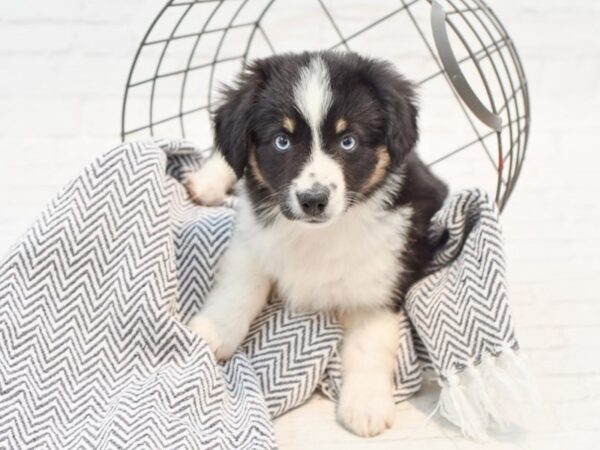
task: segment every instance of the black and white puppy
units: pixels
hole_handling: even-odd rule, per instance
[[[225,99],[214,115],[216,150],[202,168],[188,178],[187,186],[192,198],[204,205],[220,204],[238,178],[240,202],[234,235],[221,264],[217,281],[200,314],[194,317],[189,326],[205,338],[219,359],[229,359],[246,335],[251,323],[264,306],[273,287],[292,309],[314,311],[335,310],[345,329],[342,352],[343,385],[337,411],[339,422],[358,435],[378,435],[391,425],[394,417],[393,374],[400,333],[396,311],[410,285],[420,277],[434,250],[426,237],[431,216],[440,208],[447,192],[445,185],[432,175],[413,151],[418,135],[414,87],[386,63],[350,53],[308,53],[288,54],[255,61],[245,69],[234,86],[225,90]]]

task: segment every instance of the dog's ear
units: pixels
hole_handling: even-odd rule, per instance
[[[417,142],[419,134],[417,121],[418,117],[417,99],[414,86],[396,71],[390,63],[374,61],[368,77],[370,80],[378,98],[385,110],[385,137],[392,164],[399,164],[413,150]]]
[[[253,145],[252,116],[257,97],[265,83],[267,75],[267,62],[263,60],[257,60],[244,68],[234,84],[223,89],[223,100],[221,104],[216,110],[213,117],[216,151],[220,151],[239,179],[242,177],[248,160],[249,153]]]

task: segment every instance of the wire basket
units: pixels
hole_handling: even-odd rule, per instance
[[[527,146],[530,117],[528,88],[521,62],[512,41],[500,21],[482,0],[448,0],[441,4],[434,0],[367,1],[329,0],[169,0],[148,29],[138,49],[130,70],[123,100],[121,134],[123,140],[150,136],[179,137],[194,140],[204,149],[212,146],[210,116],[216,102],[220,85],[231,81],[247,60],[283,52],[323,49],[353,50],[366,55],[390,60],[405,75],[419,86],[421,139],[418,147],[419,155],[455,188],[479,185],[493,192],[500,211],[504,208],[519,177]]]

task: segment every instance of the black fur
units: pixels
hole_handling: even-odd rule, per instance
[[[257,96],[265,84],[267,77],[264,69],[267,65],[266,61],[257,60],[239,75],[236,86],[227,88],[223,92],[224,98],[222,103],[217,109],[214,115],[213,120],[215,135],[215,143],[229,164],[234,170],[238,178],[242,177],[247,164],[248,156],[253,141],[252,130],[253,109],[257,101]]]
[[[428,241],[427,231],[432,215],[440,208],[447,193],[445,185],[430,172],[413,151],[418,138],[416,95],[412,84],[406,80],[388,63],[349,53],[319,52],[329,72],[333,101],[321,129],[322,149],[342,165],[349,199],[356,203],[366,200],[381,187],[387,177],[383,176],[373,184],[369,183],[378,163],[378,149],[385,148],[389,155],[386,173],[402,173],[404,177],[401,189],[395,195],[390,208],[410,205],[414,211],[408,249],[402,256],[406,271],[398,283],[398,298],[403,299],[408,287],[422,276],[436,246]],[[266,226],[270,226],[265,212],[279,211],[286,215],[285,200],[286,187],[298,174],[311,153],[311,129],[294,106],[293,88],[303,67],[307,66],[316,54],[306,52],[301,54],[285,54],[255,61],[243,71],[235,85],[224,90],[224,103],[218,108],[214,117],[216,144],[239,178],[245,174],[251,201]],[[273,149],[273,137],[282,132],[283,117],[290,117],[295,123],[295,131],[290,135],[295,151],[280,154]],[[347,121],[348,129],[343,133],[355,136],[360,146],[353,151],[347,153],[340,148],[340,136],[335,130],[335,124],[341,116]],[[260,173],[247,167],[252,156]]]
[[[425,271],[432,258],[435,251],[443,242],[432,242],[429,238],[429,228],[432,216],[440,209],[448,193],[446,185],[439,179],[432,174],[415,153],[410,153],[404,163],[404,169],[405,178],[401,189],[394,201],[392,208],[411,205],[413,212],[412,222],[408,237],[409,245],[401,257],[405,268],[404,272],[399,278],[397,289],[397,306],[401,305],[409,288],[417,281],[425,275]]]

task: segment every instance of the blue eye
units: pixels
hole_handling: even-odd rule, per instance
[[[289,150],[291,147],[291,142],[288,136],[284,134],[280,134],[275,137],[274,141],[274,145],[277,151],[281,152],[285,152]]]
[[[350,151],[354,149],[357,143],[355,138],[351,135],[347,135],[341,138],[340,144],[341,148],[346,151]]]

